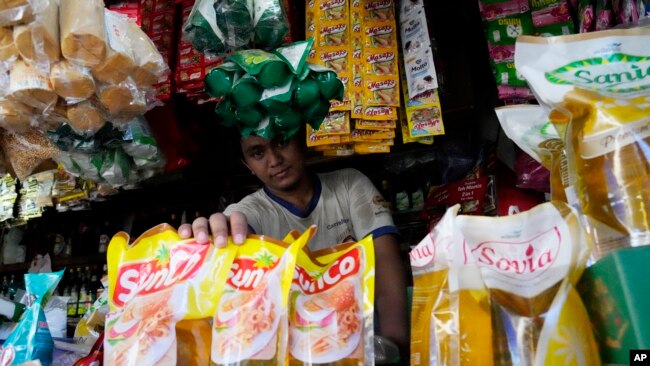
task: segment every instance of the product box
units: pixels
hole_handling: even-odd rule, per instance
[[[629,364],[629,350],[634,349],[650,349],[650,281],[650,246],[643,246],[615,251],[607,255],[586,270],[577,286],[590,317],[599,346],[603,364]]]

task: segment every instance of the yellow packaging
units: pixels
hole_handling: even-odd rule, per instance
[[[449,283],[449,267],[447,254],[454,238],[453,221],[456,215],[454,209],[449,209],[445,215],[429,234],[409,253],[409,257],[413,274],[413,295],[411,317],[410,353],[412,366],[449,365],[458,364],[457,347],[454,343],[457,338],[457,317],[455,311],[450,302]],[[487,358],[492,355],[482,355]]]
[[[334,150],[344,150],[352,148],[349,144],[345,143],[339,143],[341,144],[329,145],[323,145],[314,147],[315,152],[316,151],[320,151],[322,152]]]
[[[388,130],[395,129],[396,125],[396,120],[379,121],[369,120],[363,120],[359,119],[355,121],[355,129],[376,130]]]
[[[335,366],[367,364],[374,361],[372,352],[373,346],[374,291],[375,285],[374,267],[375,261],[372,237],[368,236],[361,241],[342,244],[323,250],[311,253],[306,250],[299,252],[290,295],[290,358],[289,365],[301,365],[324,364]]]
[[[363,108],[362,119],[367,120],[378,121],[397,120],[398,116],[397,107],[374,106],[371,106]]]
[[[335,47],[346,46],[350,44],[350,35],[347,18],[342,20],[334,21],[327,21],[320,23],[317,29],[318,33],[319,41],[318,45],[321,47]]]
[[[230,269],[224,290],[219,299],[219,305],[213,319],[211,357],[213,363],[219,365],[229,365],[253,362],[257,365],[276,365],[285,363],[288,356],[287,334],[288,312],[289,307],[288,298],[298,253],[312,236],[312,231],[308,231],[291,244],[271,239],[264,236],[249,235],[245,243],[236,247],[237,254]]]
[[[364,117],[363,110],[363,87],[356,87],[357,80],[355,79],[352,86],[350,90],[351,108],[351,119],[360,119]],[[362,78],[359,78],[357,82],[361,83]]]
[[[355,153],[360,154],[385,153],[390,153],[390,145],[385,144],[381,143],[371,143],[365,142],[363,143],[354,143],[354,149]]]
[[[232,244],[220,249],[210,245],[197,244],[193,239],[182,240],[171,226],[164,224],[150,229],[129,246],[129,235],[122,232],[115,235],[109,244],[107,255],[109,290],[109,313],[106,319],[105,363],[113,365],[139,365],[144,364],[173,365],[177,363],[177,349],[187,345],[176,338],[176,324],[182,320],[210,318],[218,308],[218,295],[222,292],[235,252]],[[203,344],[210,345],[210,339],[202,339]]]
[[[317,50],[319,63],[335,71],[339,77],[344,76],[348,76],[351,70],[349,56],[349,47],[347,44],[342,46],[332,47],[322,47]]]
[[[408,124],[408,131],[409,137],[414,138],[441,135],[445,134],[444,126],[442,118],[441,107],[437,88],[433,91],[424,93],[413,99],[406,100],[406,113]],[[402,88],[403,92],[407,99],[407,88]]]
[[[312,126],[307,125],[306,141],[308,147],[312,147],[324,145],[339,144],[340,142],[340,136],[330,135],[320,135],[315,132],[311,127]]]
[[[329,112],[323,121],[318,131],[314,132],[318,135],[345,135],[349,134],[351,130],[350,127],[349,113],[344,111],[332,111],[334,112]]]
[[[433,144],[433,136],[422,137],[418,138],[411,138],[408,129],[408,123],[405,117],[400,118],[400,123],[402,139],[402,143],[404,144],[416,142],[427,145]]]
[[[320,13],[320,19],[324,21],[334,21],[345,20],[347,24],[347,21],[349,14],[349,5],[347,0],[322,0],[318,1]]]
[[[395,138],[395,132],[391,130],[366,130],[354,129],[351,134],[353,142],[361,142],[382,140],[391,139]]]
[[[364,36],[364,43],[363,41],[364,50],[371,48],[388,48],[397,49],[397,28],[394,21],[385,21],[381,22],[363,22]]]
[[[350,96],[350,92],[351,80],[349,77],[349,73],[339,73],[337,76],[342,83],[344,87],[344,97],[342,101],[332,100],[330,107],[330,111],[350,111],[352,106]]]
[[[363,6],[363,17],[364,21],[388,21],[390,20],[395,21],[395,13],[394,8],[395,6],[392,0],[365,0]]]
[[[389,75],[394,76],[399,76],[398,61],[398,55],[395,48],[368,48],[364,50],[364,55],[365,75],[372,75],[385,76]]]
[[[399,107],[400,104],[398,76],[387,76],[365,75],[363,80],[364,84],[364,106],[388,106]]]
[[[348,143],[352,142],[350,133],[346,135],[342,135],[340,136],[340,140],[341,144]]]

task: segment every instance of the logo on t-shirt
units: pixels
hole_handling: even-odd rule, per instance
[[[375,195],[372,200],[374,215],[377,216],[388,213],[390,213],[390,203],[385,200],[381,195]]]
[[[342,225],[347,225],[350,221],[351,220],[347,218],[343,218],[336,222],[331,224],[329,224],[326,226],[327,230],[329,230],[333,229]]]

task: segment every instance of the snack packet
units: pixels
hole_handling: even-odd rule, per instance
[[[217,294],[221,293],[235,253],[232,244],[220,249],[210,245],[197,244],[193,239],[182,240],[171,226],[163,223],[147,231],[129,246],[129,236],[125,233],[117,233],[109,244],[107,256],[109,285],[109,313],[106,319],[105,363],[112,365],[174,365],[182,360],[177,359],[177,350],[187,346],[176,334],[176,325],[182,320],[192,320],[209,319],[217,310]],[[204,353],[210,344],[210,339],[201,339]]]
[[[648,66],[650,31],[647,27],[596,33],[589,37],[579,35],[550,38],[522,37],[517,44],[516,65],[534,90],[541,104],[551,111],[549,118],[556,127],[566,146],[570,184],[575,185],[581,208],[588,222],[588,229],[597,246],[595,254],[597,258],[613,248],[650,244],[650,197],[647,193],[650,189],[650,161],[646,153],[649,142],[650,84],[644,73]]]
[[[354,149],[355,153],[360,154],[388,153],[389,153],[391,149],[392,143],[374,142],[365,142],[361,143],[354,143]]]
[[[364,106],[389,106],[398,107],[400,103],[398,78],[390,76],[376,76],[367,76],[364,80]]]
[[[95,343],[103,333],[103,329],[105,325],[105,318],[108,311],[108,291],[103,291],[100,295],[84,315],[75,328],[74,339],[75,344],[84,346],[89,352]]]
[[[334,47],[347,46],[350,41],[350,34],[347,19],[339,19],[341,20],[323,22],[318,29],[319,35],[319,41],[318,45],[321,47]]]
[[[39,360],[42,365],[49,366],[52,362],[54,343],[51,336],[43,309],[63,276],[64,270],[51,273],[29,273],[24,275],[27,292],[33,296],[34,300],[3,344],[0,350],[0,359],[3,365],[19,365],[32,360]]]
[[[386,130],[395,129],[396,125],[396,121],[394,120],[381,121],[373,120],[365,120],[359,119],[355,121],[354,129],[377,130]]]
[[[362,2],[359,0],[357,0],[352,2],[354,3],[361,2],[363,5],[363,10],[362,17],[365,22],[372,21],[380,21],[395,20],[394,9],[395,5],[392,0],[367,0]]]
[[[255,235],[249,235],[245,243],[237,247],[237,254],[232,265],[223,292],[217,296],[218,306],[213,318],[212,335],[211,361],[218,365],[239,365],[253,362],[258,365],[274,365],[283,364],[288,356],[287,352],[288,328],[288,297],[298,252],[306,245],[308,240],[313,235],[313,230],[308,230],[297,240],[290,244]]]
[[[273,49],[281,45],[285,37],[289,31],[289,26],[286,14],[281,0],[253,0],[254,10],[254,16],[253,21],[254,31],[253,42],[257,48],[268,49]]]
[[[585,308],[573,287],[582,274],[589,254],[587,246],[588,240],[582,229],[578,215],[562,202],[554,202],[540,205],[526,212],[503,217],[458,216],[457,222],[467,243],[466,255],[471,255],[480,269],[494,307],[493,324],[495,353],[500,357],[499,362],[512,362],[529,365],[556,365],[578,360],[585,365],[600,365],[598,351]]]
[[[224,42],[229,48],[234,50],[243,48],[250,42],[254,31],[253,18],[254,2],[246,0],[218,0],[213,2],[217,25],[221,30],[224,36]]]
[[[299,252],[289,296],[290,306],[289,315],[290,365],[307,365],[327,363],[333,365],[343,365],[352,362],[365,365],[374,363],[373,340],[374,290],[374,250],[372,237],[369,236],[358,242],[341,244],[321,251],[311,252],[306,248]]]

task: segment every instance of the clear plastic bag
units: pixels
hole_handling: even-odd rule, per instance
[[[255,48],[269,49],[273,49],[281,45],[289,31],[289,26],[285,12],[283,8],[281,0],[253,0],[254,8],[254,18],[253,22],[254,28],[254,36],[253,40]]]
[[[13,39],[15,46],[23,59],[33,65],[46,72],[49,72],[50,64],[59,60],[60,56],[59,23],[59,4],[58,0],[32,0],[34,4],[34,20],[27,24],[14,27]]]
[[[95,84],[89,68],[77,65],[64,60],[52,65],[50,73],[50,78],[54,91],[69,104],[75,104],[87,99],[95,93]]]
[[[27,22],[33,19],[33,12],[32,3],[39,0],[16,0],[18,1],[13,1],[8,4],[3,4],[2,8],[0,8],[0,26],[10,26],[19,24]]]
[[[0,139],[6,160],[10,163],[17,178],[22,181],[33,172],[36,167],[46,160],[53,158],[59,154],[59,150],[51,143],[45,134],[33,128],[31,128],[20,134],[7,131],[0,132]]]
[[[224,42],[230,49],[235,50],[240,49],[246,46],[250,43],[254,29],[253,24],[253,0],[216,0],[214,4],[216,20],[216,24],[221,30],[224,36]]]

